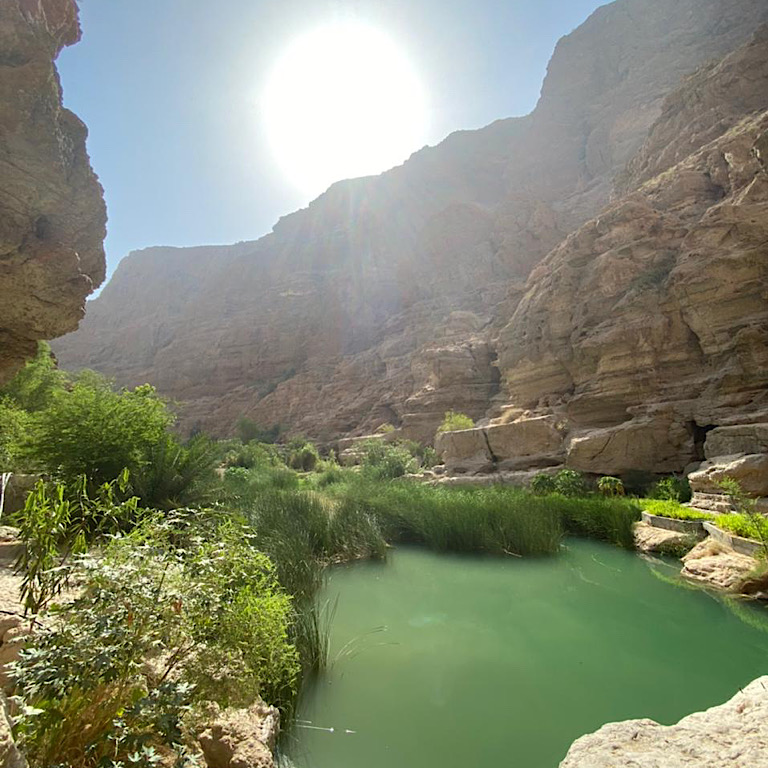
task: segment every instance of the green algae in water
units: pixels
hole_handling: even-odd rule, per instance
[[[330,669],[306,692],[298,716],[303,722],[288,735],[286,748],[294,765],[315,768],[489,768],[502,764],[519,768],[556,768],[573,740],[609,721],[648,717],[667,725],[694,711],[724,702],[754,677],[768,672],[768,633],[759,629],[765,611],[744,604],[738,609],[758,619],[753,625],[744,621],[724,601],[704,591],[679,589],[666,578],[658,578],[647,560],[617,548],[589,541],[571,540],[561,556],[541,559],[504,559],[441,555],[407,547],[394,550],[386,564],[360,563],[333,569],[325,597],[338,602],[332,628]]]

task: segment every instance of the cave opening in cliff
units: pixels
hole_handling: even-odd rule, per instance
[[[687,423],[687,428],[693,439],[693,455],[694,461],[705,461],[705,456],[704,446],[707,434],[718,426],[709,424],[705,425],[700,425],[694,420]]]

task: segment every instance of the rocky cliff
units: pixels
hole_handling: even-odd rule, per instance
[[[536,110],[527,117],[499,121],[479,131],[458,133],[379,177],[338,183],[307,208],[281,220],[268,237],[226,248],[152,249],[126,257],[77,332],[54,347],[65,367],[95,367],[129,385],[150,380],[183,405],[183,422],[224,434],[241,414],[323,440],[364,431],[388,420],[413,437],[429,441],[447,408],[493,418],[510,434],[531,435],[547,444],[509,448],[514,466],[531,454],[548,464],[569,457],[588,468],[600,463],[600,439],[619,454],[651,419],[647,451],[655,452],[660,422],[669,434],[656,468],[671,469],[695,454],[707,428],[756,407],[763,387],[760,319],[765,303],[760,255],[762,170],[753,149],[761,140],[765,40],[715,65],[745,43],[768,17],[765,0],[622,0],[601,8],[556,47]],[[499,459],[483,437],[492,464]],[[700,404],[677,408],[683,398]]]
[[[81,37],[75,0],[4,0],[0,5],[0,308],[0,384],[35,352],[37,340],[53,338],[74,330],[84,313],[86,296],[103,280],[105,267],[102,244],[105,234],[106,211],[100,186],[90,166],[85,146],[86,128],[74,114],[62,107],[62,95],[54,60],[63,47],[77,42]]]

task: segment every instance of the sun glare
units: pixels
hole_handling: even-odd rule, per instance
[[[321,27],[295,40],[284,52],[271,73],[264,97],[263,109],[270,143],[280,165],[289,180],[307,194],[317,195],[336,180],[377,173],[400,163],[425,142],[427,113],[423,89],[407,57],[389,37],[370,27],[356,22]]]

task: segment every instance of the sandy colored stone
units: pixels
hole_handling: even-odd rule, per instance
[[[54,60],[63,47],[79,41],[80,33],[75,0],[4,0],[0,5],[0,222],[0,306],[3,312],[0,333],[0,383],[8,379],[23,362],[35,353],[38,339],[50,339],[74,330],[83,315],[86,296],[103,280],[106,269],[102,243],[105,235],[106,211],[101,188],[90,166],[85,144],[87,129],[75,115],[62,107],[62,95]]]
[[[711,459],[716,457],[740,454],[751,454],[768,453],[768,423],[754,423],[723,426],[714,429],[707,434],[704,447],[706,458]]]
[[[638,522],[633,525],[634,540],[636,548],[641,552],[667,554],[679,556],[693,548],[697,542],[697,536],[686,533],[654,527],[643,522]]]
[[[633,470],[643,470],[653,472],[670,472],[677,471],[688,462],[693,453],[693,440],[688,431],[669,414],[643,417],[612,427],[574,433],[568,442],[566,463],[568,467],[581,471],[609,475],[618,475]]]
[[[682,558],[684,565],[680,575],[728,591],[738,588],[758,566],[758,562],[755,558],[737,553],[709,538],[700,542],[687,554]]]
[[[487,438],[490,449],[498,468],[503,469],[513,469],[519,467],[549,466],[563,462],[563,436],[556,419],[550,415],[530,418],[522,418],[516,421],[504,424],[493,424],[485,428]]]
[[[768,17],[765,0],[623,0],[602,7],[556,46],[536,111],[527,117],[501,120],[478,131],[459,131],[381,176],[337,183],[303,210],[279,220],[272,233],[258,241],[225,247],[147,249],[124,259],[77,332],[54,346],[65,368],[94,367],[128,386],[150,381],[181,405],[181,424],[224,435],[242,415],[323,441],[370,432],[384,421],[402,428],[407,436],[430,441],[446,410],[464,411],[477,420],[502,405],[545,412],[561,399],[575,428],[615,426],[628,419],[627,408],[714,388],[703,413],[680,413],[680,423],[712,418],[711,410],[760,384],[764,269],[758,248],[766,240],[759,213],[763,200],[759,183],[746,195],[747,181],[761,162],[751,151],[759,135],[757,124],[690,163],[685,159],[741,121],[763,88],[760,62],[750,60],[751,80],[706,97],[719,106],[712,125],[684,93],[675,108],[665,97],[679,90],[682,78],[742,46]],[[637,194],[636,185],[614,198],[612,182],[653,133],[642,169],[649,169],[676,125],[687,124],[689,113],[698,127],[689,147],[681,147],[674,173]],[[644,275],[665,275],[668,268],[681,273],[664,292]],[[741,63],[735,60],[716,77],[737,78]]]
[[[768,768],[768,675],[757,679],[734,695],[732,699],[724,704],[688,716],[671,726],[663,726],[647,718],[607,724],[594,733],[581,737],[571,746],[566,757],[560,764],[560,768]]]
[[[494,467],[493,458],[484,428],[476,428],[438,433],[435,438],[435,449],[439,459],[445,464],[446,470],[450,473],[459,473],[478,474],[490,472]]]
[[[708,493],[712,494],[723,493],[719,483],[727,479],[732,479],[738,482],[741,489],[745,494],[754,497],[768,497],[768,453],[757,454],[715,457],[703,464],[699,470],[689,475],[689,481],[694,492]]]
[[[208,768],[274,768],[273,751],[279,729],[279,714],[276,708],[268,706],[263,702],[257,702],[247,709],[228,709],[217,713],[212,721],[199,735],[199,740]]]

